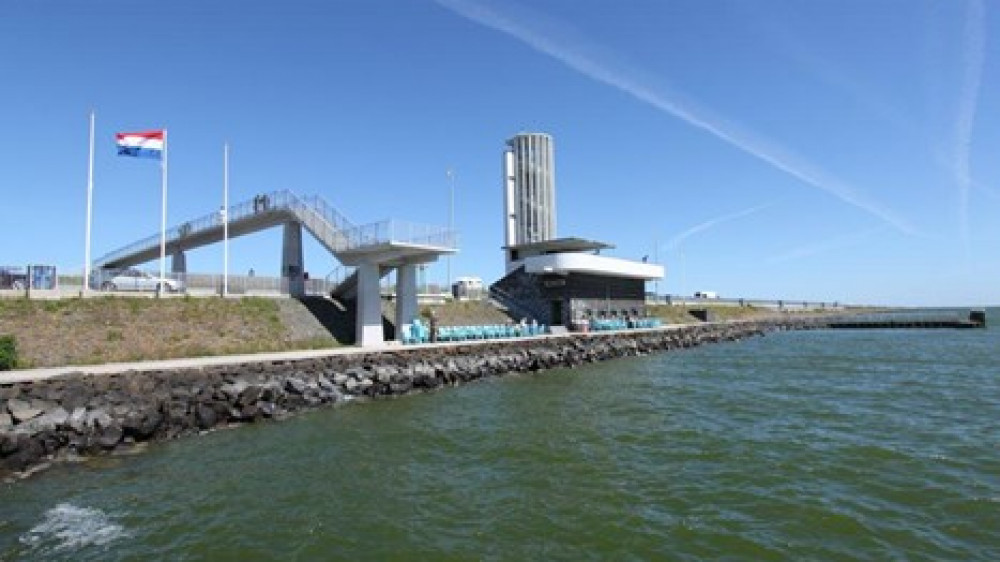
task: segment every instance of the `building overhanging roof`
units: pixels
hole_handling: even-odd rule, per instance
[[[508,250],[527,251],[541,253],[576,252],[582,252],[609,249],[613,249],[616,246],[603,242],[575,237],[568,237],[503,247]]]
[[[523,263],[526,273],[564,275],[574,273],[588,274],[601,276],[638,279],[649,281],[663,279],[665,270],[662,265],[589,254],[566,252],[528,257],[516,263]]]

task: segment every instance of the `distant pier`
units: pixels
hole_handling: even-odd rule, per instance
[[[875,315],[868,315],[849,318],[833,318],[826,322],[826,327],[833,329],[963,329],[986,328],[986,320],[985,311],[973,310],[965,317],[959,314],[943,314],[923,313],[919,314],[897,313],[891,313]]]

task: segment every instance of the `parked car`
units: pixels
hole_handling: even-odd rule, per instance
[[[707,299],[718,299],[719,297],[717,292],[711,291],[699,291],[694,294],[694,298]]]
[[[27,273],[24,267],[6,267],[0,267],[0,289],[23,290],[27,287]]]
[[[99,286],[101,290],[108,291],[156,291],[161,288],[165,292],[181,292],[185,288],[183,282],[168,278],[160,278],[139,270],[131,269],[126,269],[113,274],[114,275],[105,274]]]

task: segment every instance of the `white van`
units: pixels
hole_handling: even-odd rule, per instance
[[[707,299],[719,299],[717,292],[711,291],[698,291],[694,293],[694,298]]]

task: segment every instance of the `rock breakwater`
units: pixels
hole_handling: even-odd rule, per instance
[[[71,374],[52,379],[0,385],[0,480],[28,473],[52,460],[111,453],[145,442],[172,439],[230,425],[280,418],[300,411],[358,398],[375,398],[404,395],[511,373],[524,373],[757,336],[771,330],[807,327],[807,323],[785,320],[687,326],[645,331],[576,335],[392,349],[369,353],[343,354],[297,360],[275,360],[171,370],[144,370],[101,375]]]

